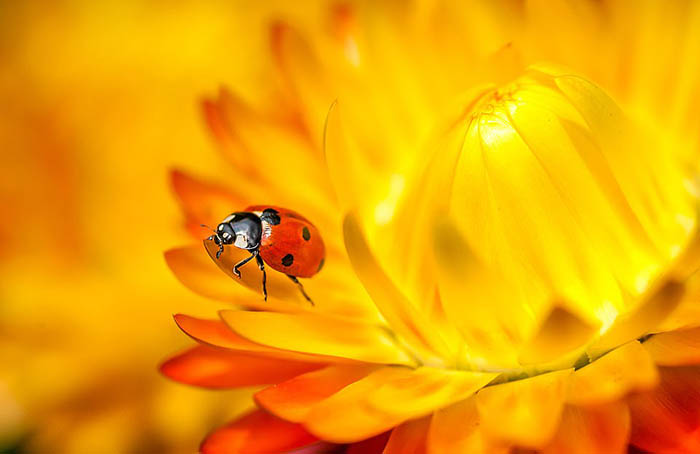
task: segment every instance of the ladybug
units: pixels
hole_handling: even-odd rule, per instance
[[[311,222],[301,215],[291,210],[272,206],[257,205],[248,207],[245,211],[232,213],[223,220],[209,239],[219,246],[216,256],[219,260],[225,245],[231,245],[248,251],[252,254],[234,265],[233,272],[237,277],[241,277],[240,268],[254,258],[262,272],[262,284],[264,297],[267,301],[266,277],[265,264],[274,269],[287,275],[297,286],[307,301],[314,305],[298,278],[309,278],[319,272],[323,266],[325,257],[325,246],[319,231]]]

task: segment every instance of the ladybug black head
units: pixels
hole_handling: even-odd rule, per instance
[[[236,238],[236,234],[233,229],[229,222],[223,222],[218,225],[214,241],[217,243],[215,244],[224,245],[233,244]]]

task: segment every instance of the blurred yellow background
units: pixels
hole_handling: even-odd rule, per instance
[[[168,169],[184,167],[195,173],[218,168],[225,179],[225,170],[199,113],[200,98],[215,93],[221,83],[243,91],[260,82],[266,62],[260,55],[267,44],[267,26],[272,14],[295,16],[294,7],[279,1],[251,9],[253,2],[139,1],[101,1],[3,2],[0,6],[0,91],[3,103],[0,113],[0,201],[3,213],[0,225],[0,452],[194,452],[205,433],[251,405],[247,392],[211,393],[175,384],[158,375],[156,368],[163,357],[189,344],[189,339],[177,329],[170,316],[176,312],[212,315],[219,305],[191,294],[178,283],[164,264],[162,251],[184,241],[182,220],[168,184]],[[313,21],[313,4],[302,20]]]

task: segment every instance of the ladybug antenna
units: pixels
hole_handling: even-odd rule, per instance
[[[200,224],[201,227],[203,227],[207,228],[213,232],[217,240],[219,240],[215,242],[218,244],[219,248],[216,254],[216,258],[219,259],[224,250],[223,240],[222,239],[219,235],[219,234],[216,230],[205,224]]]

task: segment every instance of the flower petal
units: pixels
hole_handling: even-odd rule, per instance
[[[404,423],[392,430],[390,437],[383,454],[426,454],[427,445],[426,447],[428,432],[430,424],[430,418],[425,417],[420,419],[408,421]]]
[[[640,305],[627,315],[615,321],[608,331],[601,335],[600,339],[588,348],[589,357],[595,358],[616,347],[639,337],[651,331],[670,315],[682,299],[685,289],[684,285],[673,280],[659,283],[656,289],[648,291],[649,296]]]
[[[394,414],[386,414],[377,410],[366,404],[366,395],[389,380],[405,376],[411,370],[403,367],[384,367],[370,374],[364,378],[343,388],[337,393],[313,407],[305,419],[304,425],[310,432],[322,439],[338,443],[350,443],[372,437],[388,430],[408,419],[410,417]]]
[[[209,230],[200,225],[205,224],[214,228],[229,213],[245,206],[245,199],[241,194],[237,194],[223,186],[200,180],[180,170],[171,170],[170,175],[171,183],[178,202],[185,215],[188,230],[195,238],[200,239],[212,234]]]
[[[261,454],[282,453],[314,443],[317,439],[310,434],[300,425],[287,422],[263,411],[255,411],[218,429],[208,436],[202,444],[199,451],[203,454]]]
[[[255,399],[258,405],[272,413],[289,421],[300,422],[307,416],[313,405],[329,397],[348,385],[362,378],[374,370],[377,366],[361,365],[353,365],[349,366],[337,365],[304,374],[265,389],[255,394]]]
[[[477,406],[483,429],[485,433],[498,439],[521,446],[536,448],[541,447],[548,443],[555,434],[564,405],[567,380],[572,370],[562,370],[484,388],[476,396]]]
[[[436,410],[468,397],[491,380],[496,375],[465,371],[453,371],[424,367],[416,369],[393,367],[386,367],[372,373],[360,380],[347,386],[329,398],[313,407],[305,421],[309,430],[322,438],[338,442],[351,441],[375,435],[407,420],[424,416]],[[342,420],[344,424],[338,425],[337,420]]]
[[[292,378],[298,375],[321,368],[323,364],[293,361],[276,358],[265,358],[245,353],[230,351],[199,345],[184,352],[168,360],[160,366],[160,372],[172,379],[182,383],[209,388],[228,388],[278,383]]]
[[[386,432],[376,436],[347,446],[347,450],[344,454],[382,454],[390,436],[390,432]]]
[[[460,454],[477,453],[506,454],[511,450],[506,446],[497,446],[490,443],[482,433],[480,420],[475,398],[469,398],[453,405],[436,411],[433,415],[428,436],[428,454],[435,454],[451,453]]]
[[[420,349],[424,355],[435,356],[433,352],[442,353],[443,357],[449,354],[449,349],[437,331],[431,328],[422,317],[410,301],[406,298],[385,273],[373,255],[363,233],[357,216],[350,212],[344,219],[344,234],[346,246],[353,268],[380,311],[391,327],[395,331],[413,346]]]
[[[627,404],[619,402],[615,402],[597,407],[581,407],[567,406],[564,411],[559,429],[552,443],[542,450],[542,454],[627,454],[628,441],[630,428],[630,418]]]
[[[379,326],[313,313],[284,314],[280,313],[235,311],[228,311],[219,313],[223,320],[237,333],[255,342],[287,350],[363,361],[372,363],[403,364],[413,364],[414,360],[396,346],[394,340],[387,330]]]
[[[591,325],[564,308],[555,307],[543,322],[535,336],[522,348],[519,354],[519,361],[523,364],[530,364],[548,362],[552,361],[584,345],[597,331],[596,327]]]
[[[237,302],[245,300],[246,291],[241,287],[232,283],[230,279],[220,272],[215,265],[206,255],[199,245],[176,248],[166,251],[164,255],[167,265],[183,285],[194,292],[205,297],[221,301],[232,302]]]
[[[260,344],[255,343],[235,333],[222,320],[210,320],[200,319],[177,313],[174,317],[177,324],[185,333],[197,341],[210,346],[252,353],[256,355],[264,357],[279,358],[305,362],[318,362],[324,359],[316,355],[309,355],[277,349]]]
[[[658,373],[650,356],[638,341],[634,341],[612,351],[573,373],[571,377],[567,401],[577,405],[597,405],[617,400],[634,391],[644,391],[655,387],[658,383]]]
[[[439,369],[430,367],[420,367],[413,370],[407,371],[401,376],[389,380],[367,395],[369,405],[387,414],[393,414],[410,415],[416,417],[428,413],[433,410],[447,406],[471,396],[495,378],[499,374],[467,371]]]
[[[689,329],[664,333],[659,333],[654,335],[645,342],[643,346],[649,353],[656,364],[666,366],[700,365],[700,328]]]
[[[700,439],[697,434],[700,427],[700,369],[696,367],[660,368],[661,384],[655,390],[633,396],[629,400],[631,419],[631,443],[643,450],[656,453],[693,454],[700,452]]]

